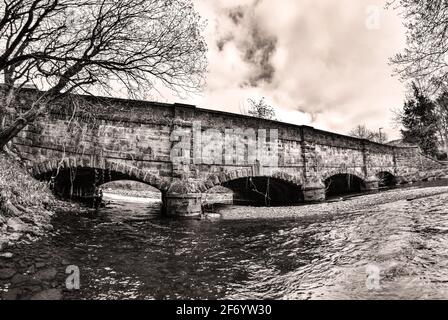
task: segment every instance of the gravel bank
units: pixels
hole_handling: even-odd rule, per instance
[[[259,219],[267,219],[294,218],[310,216],[337,214],[356,210],[360,210],[378,205],[397,201],[406,200],[436,195],[444,193],[448,193],[448,185],[442,187],[414,188],[399,189],[391,190],[379,193],[366,195],[347,199],[343,201],[331,202],[298,206],[280,207],[251,207],[235,206],[220,208],[216,213],[221,215],[221,219],[226,220]]]

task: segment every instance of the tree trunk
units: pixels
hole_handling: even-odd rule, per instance
[[[29,124],[31,123],[43,112],[45,104],[34,104],[31,108],[21,116],[17,117],[11,124],[6,123],[3,128],[0,128],[0,151],[4,148],[8,142],[12,140],[17,134]]]
[[[16,120],[11,124],[6,126],[0,133],[0,150],[2,150],[4,146],[5,147],[7,143],[13,139],[28,123],[27,119],[22,118],[20,118]]]

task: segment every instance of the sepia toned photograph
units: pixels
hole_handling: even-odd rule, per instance
[[[273,302],[312,300],[446,300],[448,294],[448,0],[1,0],[0,5],[0,300],[95,300],[170,301],[166,315],[209,317],[273,316],[282,309]]]

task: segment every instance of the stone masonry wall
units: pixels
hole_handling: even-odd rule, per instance
[[[380,172],[387,171],[395,175],[404,175],[421,170],[437,168],[440,164],[419,154],[415,148],[402,148],[378,144],[364,140],[315,129],[307,126],[300,126],[223,112],[200,109],[193,106],[96,97],[88,97],[76,96],[75,103],[70,100],[65,100],[55,104],[52,112],[21,132],[14,142],[31,167],[42,162],[76,156],[91,159],[90,163],[100,162],[102,158],[124,163],[168,179],[180,178],[201,181],[214,181],[210,186],[232,178],[248,176],[276,176],[303,186],[318,184],[332,175],[339,173],[347,173],[354,174],[365,180],[370,179]],[[278,167],[272,168],[249,162],[225,164],[224,158],[205,163],[193,163],[173,164],[170,156],[174,146],[180,142],[182,137],[172,134],[177,129],[192,137],[195,123],[199,123],[201,132],[212,129],[221,134],[224,139],[226,129],[254,130],[257,138],[259,129],[275,129],[278,133]],[[25,110],[33,95],[33,91],[26,91],[20,102]],[[187,153],[194,159],[193,148],[195,141],[191,138],[189,146],[179,151],[179,155]],[[238,138],[239,142],[255,141],[248,136]],[[96,115],[94,120],[90,115],[93,111]]]

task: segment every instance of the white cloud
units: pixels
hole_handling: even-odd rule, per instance
[[[373,130],[383,126],[391,138],[398,136],[391,126],[392,108],[401,107],[404,97],[404,86],[395,78],[390,77],[392,69],[388,64],[388,58],[401,50],[404,45],[404,31],[395,12],[383,9],[384,1],[378,0],[280,0],[276,1],[266,0],[194,0],[197,9],[208,22],[205,36],[209,47],[209,65],[208,84],[202,96],[189,98],[188,102],[196,104],[201,107],[240,113],[240,106],[250,98],[265,97],[276,109],[280,120],[301,124],[305,124],[340,133],[345,133],[358,124],[365,124]],[[375,4],[379,9],[379,29],[370,29],[365,26],[371,10],[366,9]],[[237,24],[229,15],[229,10],[237,12]],[[221,49],[217,44],[221,40]],[[271,52],[273,44],[275,50]]]

